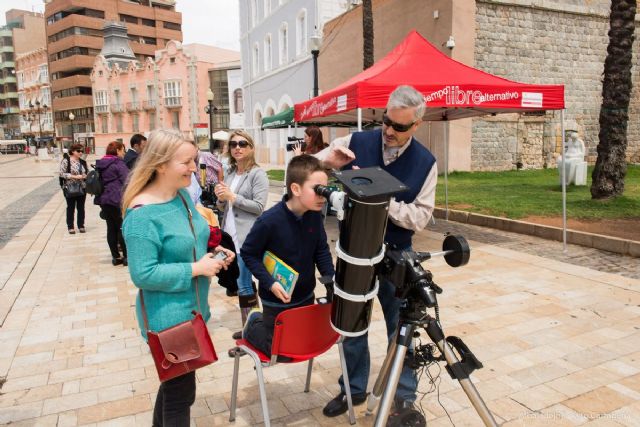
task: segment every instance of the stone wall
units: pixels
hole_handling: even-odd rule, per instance
[[[595,162],[599,128],[598,122],[602,87],[601,80],[608,41],[608,1],[600,0],[587,2],[569,1],[560,2],[545,0],[476,0],[476,23],[475,66],[487,72],[513,80],[531,83],[565,85],[566,119],[577,121],[580,136],[585,142],[589,163]],[[472,170],[501,170],[514,168],[517,161],[521,160],[526,168],[544,166],[544,158],[551,159],[550,166],[555,166],[555,156],[548,150],[561,151],[560,113],[549,112],[541,117],[527,117],[519,115],[507,115],[473,120],[472,145]],[[640,24],[637,19],[636,39],[633,50],[633,89],[630,108],[627,157],[631,162],[640,162],[640,70],[638,64],[640,49]]]

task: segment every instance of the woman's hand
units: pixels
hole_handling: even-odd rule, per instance
[[[232,203],[236,200],[236,196],[230,189],[227,185],[223,183],[218,183],[220,184],[216,185],[214,191],[219,200],[224,202],[225,201],[229,201]]]
[[[299,142],[295,144],[293,149],[292,151],[294,156],[298,156],[302,154],[302,144]]]
[[[192,264],[192,276],[205,276],[210,277],[214,276],[219,273],[220,269],[226,268],[224,260],[214,259],[214,254],[207,253],[198,261]]]
[[[274,282],[270,289],[273,294],[284,303],[290,303],[291,301],[291,296],[288,295],[285,291],[282,286],[279,282]]]
[[[230,266],[234,259],[235,259],[236,255],[234,252],[228,249],[221,246],[217,246],[214,250],[214,256],[218,253],[222,252],[222,253],[226,254],[226,258],[223,260],[224,264],[225,264],[223,268],[226,269]]]

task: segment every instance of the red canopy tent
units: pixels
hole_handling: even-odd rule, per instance
[[[551,110],[561,110],[563,158],[565,145],[564,124],[564,85],[535,85],[511,81],[474,68],[449,58],[413,29],[405,39],[383,58],[367,69],[326,93],[294,106],[294,118],[296,122],[357,123],[360,130],[363,122],[380,123],[390,93],[399,85],[411,85],[424,95],[427,108],[422,120],[431,121],[444,121],[491,114]],[[562,175],[563,205],[563,240],[566,251],[566,181]],[[448,141],[445,132],[445,200],[447,199]]]
[[[436,48],[414,30],[388,54],[369,68],[335,88],[315,98],[295,105],[295,121],[357,122],[355,109],[369,109],[363,112],[363,121],[380,121],[382,114],[374,109],[384,109],[391,91],[401,84],[411,85],[424,94],[427,107],[424,120],[449,120],[486,114],[560,109],[564,109],[564,85],[533,85],[515,82],[481,71],[451,59]]]

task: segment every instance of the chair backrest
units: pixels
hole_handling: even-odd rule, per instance
[[[335,344],[340,335],[331,327],[330,320],[332,304],[316,304],[307,306],[286,310],[282,312],[276,317],[272,345],[272,356],[279,355],[302,360],[312,358],[325,352]]]

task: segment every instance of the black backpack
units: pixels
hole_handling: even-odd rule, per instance
[[[99,171],[95,167],[92,163],[93,170],[89,171],[87,174],[85,182],[86,186],[86,192],[95,196],[100,196],[104,189],[102,179]]]

